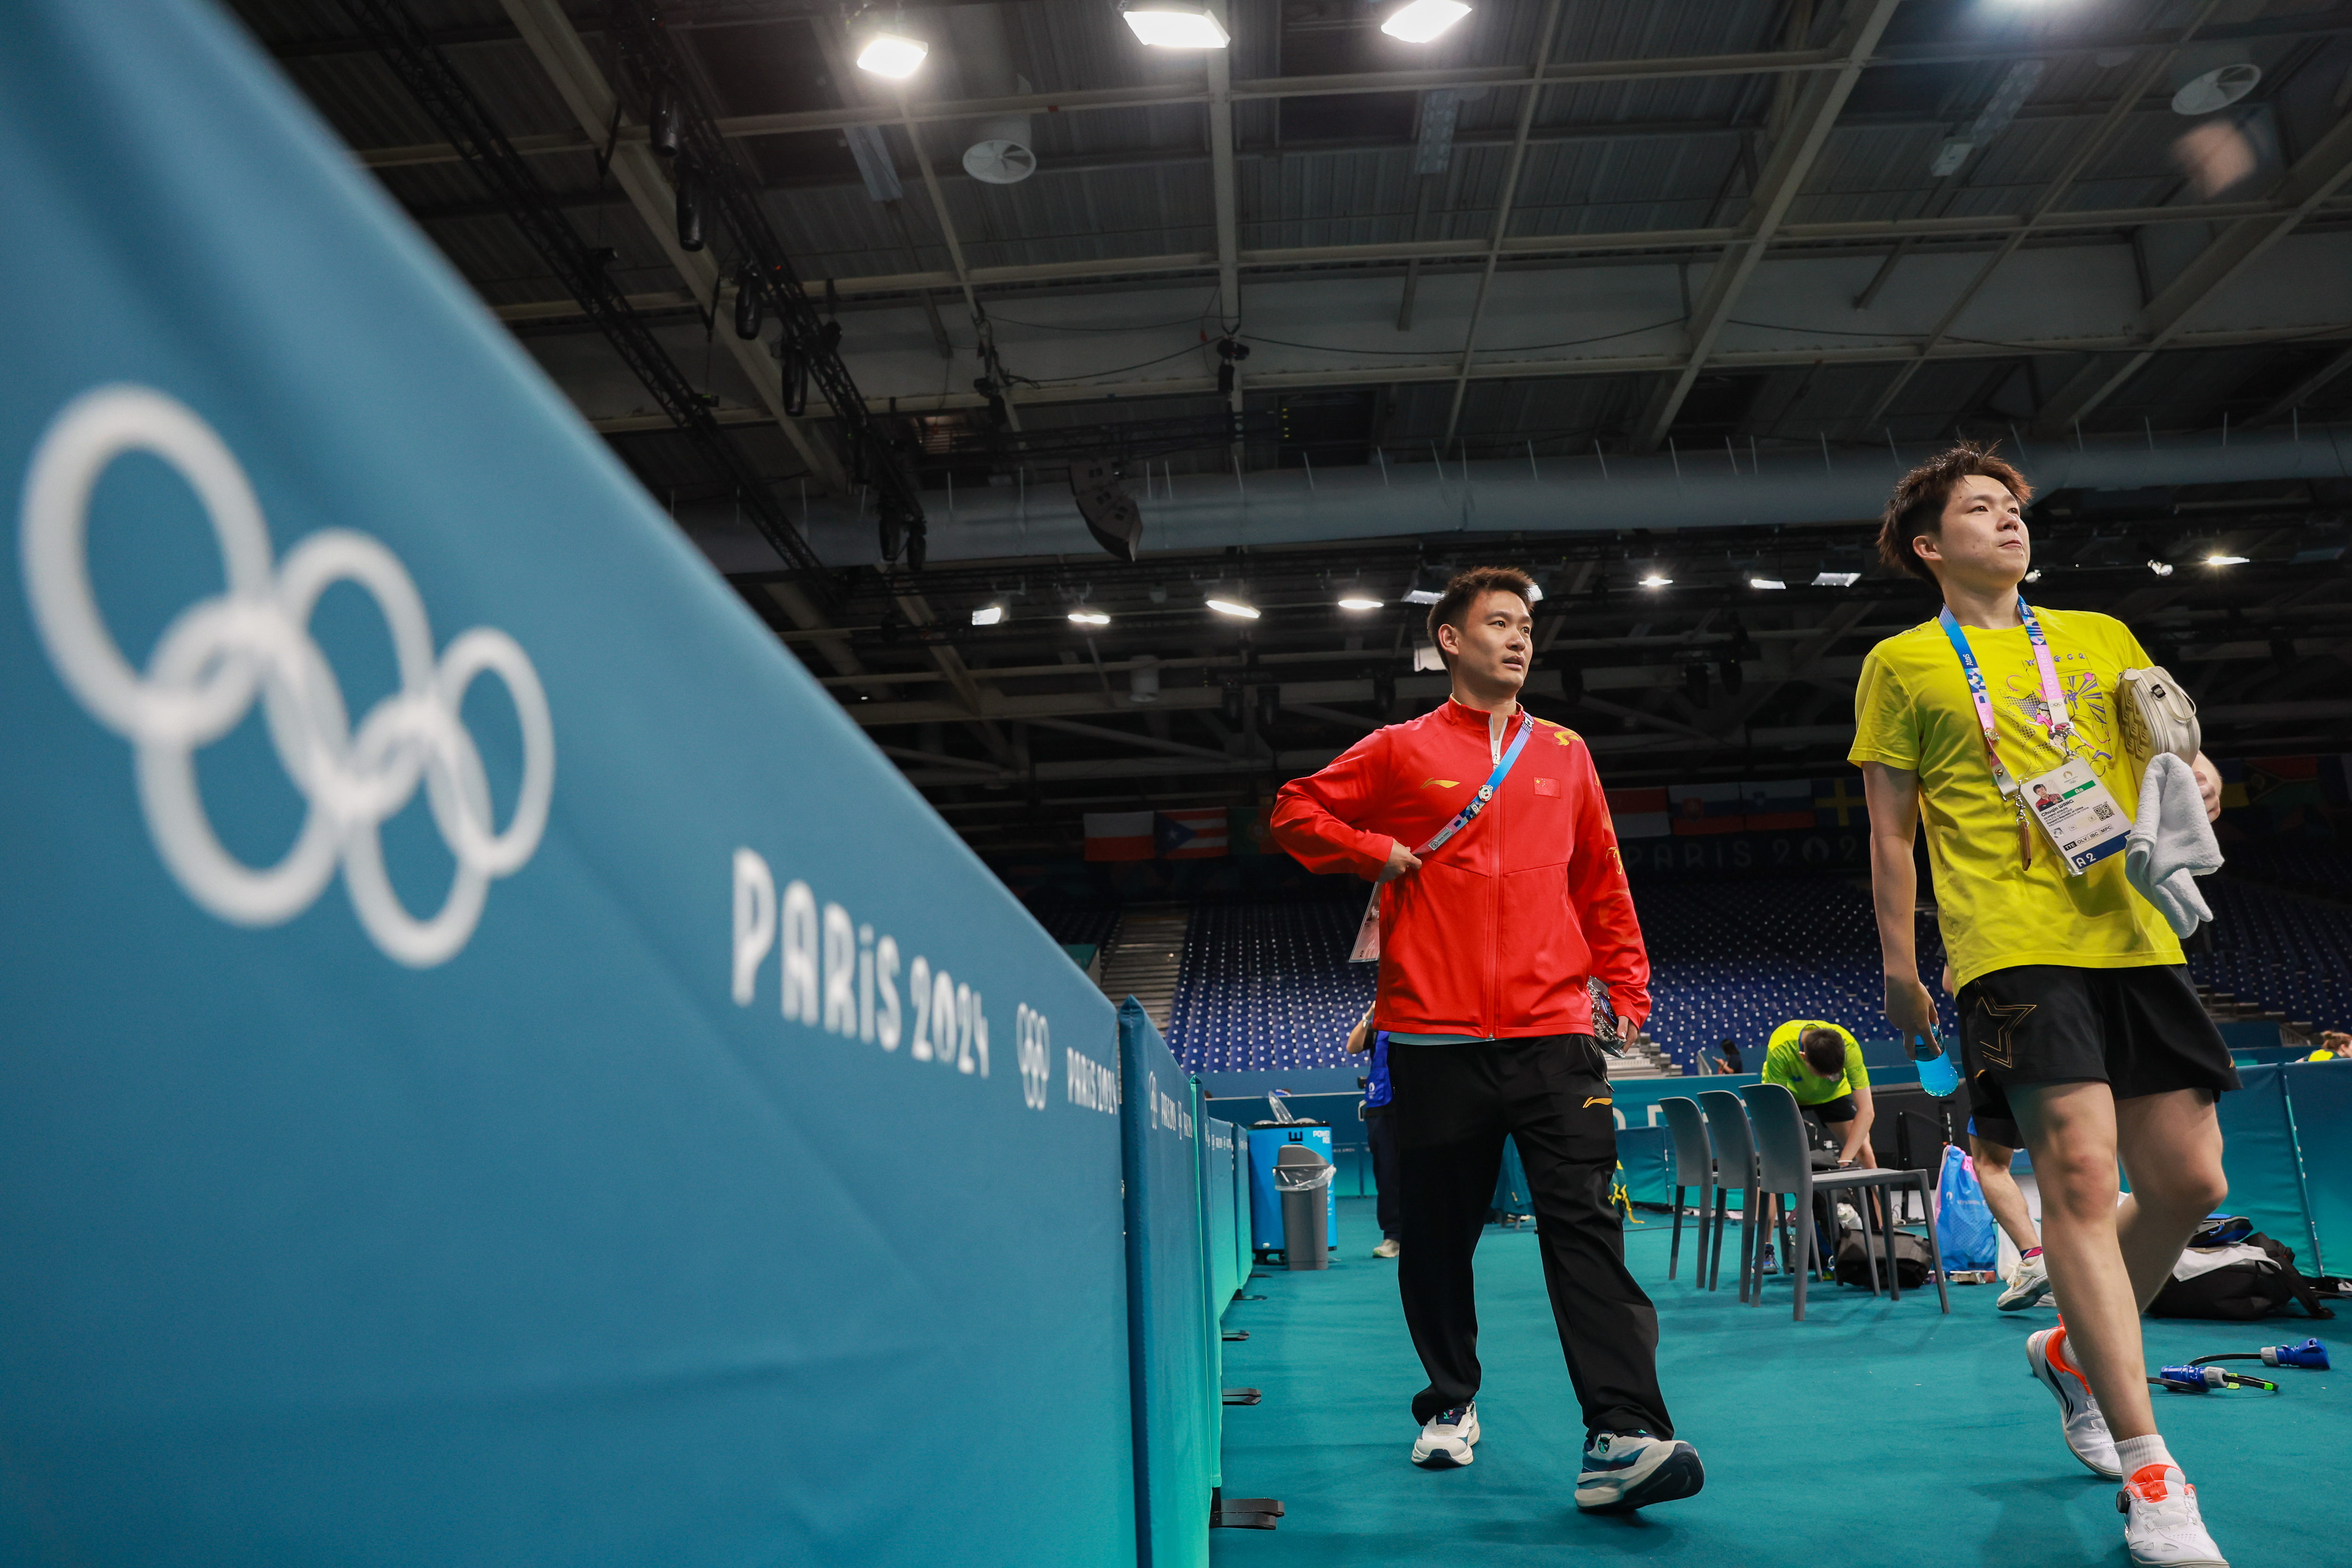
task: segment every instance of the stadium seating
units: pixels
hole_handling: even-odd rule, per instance
[[[1752,1071],[1773,1027],[1792,1016],[1823,1016],[1866,1037],[1885,1034],[1875,923],[1866,887],[1840,878],[1795,876],[1711,884],[1671,882],[1637,886],[1635,898],[1652,957],[1654,1011],[1647,1029],[1669,1060],[1696,1073],[1698,1055],[1727,1037],[1738,1041]],[[1194,1072],[1345,1066],[1344,1035],[1372,997],[1371,970],[1345,962],[1362,907],[1356,900],[1202,906],[1193,912],[1169,1031],[1170,1046]],[[2293,1020],[2344,1028],[2352,1012],[2352,911],[2225,874],[2201,883],[2217,914],[2210,952],[2192,948],[2189,967],[2199,984]],[[1920,917],[1917,937],[1923,975],[1939,973],[1943,952],[1933,917]],[[1048,920],[1057,938],[1077,929],[1082,911]],[[1957,1026],[1949,1000],[1939,996],[1946,1030]]]

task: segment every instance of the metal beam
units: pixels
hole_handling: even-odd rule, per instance
[[[1441,448],[1454,440],[1475,358],[1477,337],[1494,275],[1499,262],[1524,163],[1529,133],[1544,89],[1532,85],[1523,91],[1514,140],[1497,200],[1497,208],[1470,316]],[[1531,64],[1531,80],[1540,82],[1548,64],[1563,0],[1548,0],[1538,29],[1538,42]]]
[[[503,7],[587,135],[601,137],[608,127],[626,119],[604,74],[557,0],[500,0]],[[610,170],[695,300],[716,301],[719,294],[716,261],[708,248],[689,252],[678,247],[675,221],[675,194],[658,157],[644,139],[640,136],[615,144]],[[786,411],[781,374],[761,342],[739,340],[731,331],[719,334],[794,451],[829,489],[845,490],[848,481],[834,451]]]
[[[2159,79],[2179,50],[2198,36],[2224,0],[2205,0],[2168,46],[2148,51],[2091,134],[2082,138],[2029,212],[2029,224],[2010,235],[1953,302],[1925,341],[1918,363],[1905,366],[1875,400],[1861,423],[1865,429],[1875,425],[1999,268],[2020,247],[2040,219],[2053,211],[2091,163],[2105,151],[2149,87]]]
[[[1221,331],[1237,331],[1243,321],[1239,279],[1237,172],[1234,160],[1234,97],[1229,48],[1207,50],[1204,64]],[[1230,412],[1237,416],[1244,411],[1245,396],[1240,364],[1233,363],[1228,404]],[[1213,11],[1220,26],[1231,30],[1229,8],[1224,0],[1213,0]],[[1236,440],[1233,453],[1238,461],[1241,447]]]
[[[2060,389],[2035,419],[2037,434],[2059,433],[2102,405],[2180,331],[2189,318],[2352,179],[2352,113],[2347,113],[2286,172],[2270,195],[2281,212],[2237,220],[2208,246],[2147,306],[2142,315],[2146,342],[2123,365],[2111,369],[2094,360]]]
[[[1257,372],[1251,384],[1261,390],[1300,390],[1448,381],[1460,374],[1458,361]],[[1484,362],[1472,368],[1473,380],[1539,380],[1672,372],[1682,363],[1683,355],[1664,353],[1575,359]],[[1747,370],[1837,364],[1910,363],[1920,357],[1917,342],[1893,342],[1843,348],[1814,346],[1717,353],[1710,363],[1718,369]],[[1201,395],[1215,392],[1213,377],[1186,376],[1158,380],[1064,384],[1027,390],[1031,405],[1118,399]],[[2180,350],[2315,342],[2352,335],[2352,321],[2318,328],[2305,326],[2182,332],[2168,346]],[[872,412],[908,414],[979,408],[984,400],[971,392],[867,399]],[[2011,343],[1946,342],[1926,357],[1938,362],[2016,357],[2022,350]],[[2032,353],[2110,353],[2133,347],[2133,341],[2115,335],[2094,338],[2042,340]],[[670,429],[669,421],[658,416],[631,415],[590,419],[601,435],[622,435]],[[764,423],[768,416],[762,410],[730,405],[711,411],[720,425]]]
[[[2251,426],[2263,426],[2288,414],[2347,370],[2352,370],[2352,348],[2347,348],[2300,381],[2246,423]]]
[[[1781,137],[1759,175],[1740,229],[1740,236],[1714,266],[1690,329],[1686,360],[1675,378],[1661,388],[1635,430],[1634,448],[1651,451],[1662,441],[1706,363],[1740,295],[1794,200],[1900,0],[1870,0],[1833,50],[1840,58],[1839,68],[1809,81],[1796,109],[1791,131]]]

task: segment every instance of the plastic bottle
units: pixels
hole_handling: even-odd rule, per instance
[[[1948,1098],[1958,1090],[1961,1082],[1960,1075],[1948,1052],[1943,1050],[1933,1033],[1916,1037],[1907,1044],[1919,1070],[1921,1087],[1937,1100]],[[1927,1054],[1920,1054],[1923,1042]]]

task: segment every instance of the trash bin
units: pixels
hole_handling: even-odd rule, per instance
[[[1286,1144],[1278,1151],[1275,1170],[1276,1183],[1281,1197],[1286,1260],[1290,1270],[1321,1270],[1328,1268],[1326,1220],[1329,1187],[1336,1171],[1335,1165],[1304,1144]]]

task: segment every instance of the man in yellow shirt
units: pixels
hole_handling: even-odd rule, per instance
[[[1770,1037],[1761,1079],[1789,1088],[1800,1107],[1818,1119],[1841,1142],[1841,1164],[1875,1165],[1869,1141],[1875,1110],[1859,1043],[1842,1026],[1822,1020],[1790,1020],[1779,1026]]]
[[[1937,1016],[1916,964],[1914,838],[1924,816],[1941,933],[1958,982],[1962,1058],[1977,1123],[2012,1122],[2031,1153],[2043,1199],[2042,1240],[2063,1324],[2028,1338],[2029,1370],[2059,1401],[2065,1440],[2086,1468],[2124,1482],[2118,1499],[2133,1563],[2171,1568],[2227,1568],[2183,1477],[2157,1432],[2146,1384],[2138,1314],[2165,1279],[2195,1226],[2226,1194],[2215,1096],[2239,1085],[2226,1048],[2197,998],[2169,926],[2127,883],[2120,848],[2138,797],[2116,710],[2120,671],[2151,662],[2125,626],[2095,612],[2032,609],[2019,592],[2032,563],[2024,477],[1991,453],[1965,443],[1905,477],[1886,506],[1879,544],[1885,562],[1932,582],[1945,601],[1939,617],[1879,643],[1858,681],[1853,761],[1864,770],[1888,1020],[1906,1039],[1931,1035]],[[2118,1205],[2118,1161],[2130,1171],[2132,1194]]]

